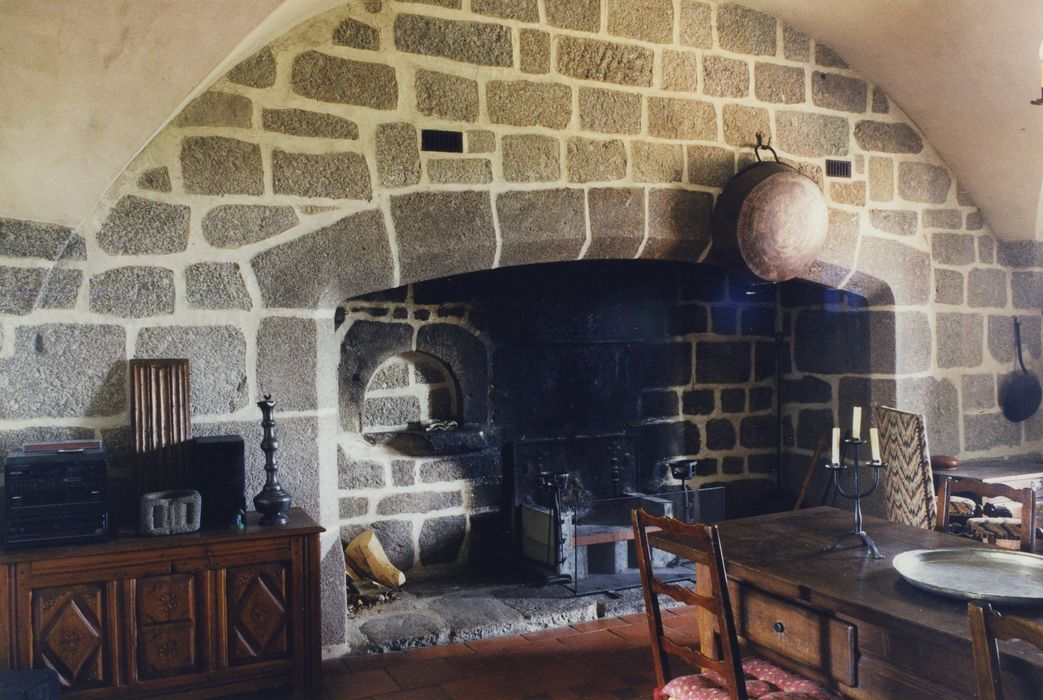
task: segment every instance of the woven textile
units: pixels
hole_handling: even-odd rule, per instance
[[[811,681],[789,673],[762,659],[752,658],[743,660],[742,666],[745,673],[747,696],[762,700],[839,700],[839,695]],[[708,671],[703,673],[675,678],[655,694],[658,698],[674,700],[726,700],[730,697],[725,679],[715,672]]]
[[[882,471],[882,477],[888,518],[893,521],[931,530],[936,524],[937,504],[933,484],[924,419],[922,415],[877,405],[875,409],[877,427],[880,431],[881,457],[886,466]]]

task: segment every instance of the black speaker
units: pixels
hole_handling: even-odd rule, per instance
[[[193,487],[200,493],[202,500],[201,520],[204,527],[218,528],[229,527],[235,522],[240,509],[245,507],[245,486],[244,443],[241,436],[228,435],[193,438],[192,443],[192,463]]]

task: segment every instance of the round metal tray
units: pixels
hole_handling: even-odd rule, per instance
[[[966,600],[981,600],[1014,605],[1038,605],[1043,603],[1043,557],[1023,552],[978,548],[955,548],[951,549],[917,550],[905,552],[894,557],[893,565],[907,582],[924,590]]]

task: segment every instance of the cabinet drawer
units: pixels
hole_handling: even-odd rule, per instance
[[[857,651],[856,628],[852,625],[742,585],[735,592],[733,607],[739,634],[753,644],[764,647],[849,686],[857,686]]]

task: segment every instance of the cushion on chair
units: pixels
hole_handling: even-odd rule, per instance
[[[974,537],[987,541],[994,538],[998,540],[1020,540],[1021,518],[988,517],[968,518],[966,525],[969,532]]]
[[[951,496],[949,506],[948,513],[950,517],[965,518],[969,518],[978,515],[978,507],[974,500],[969,498],[958,496]]]
[[[746,679],[746,689],[749,697],[765,700],[839,700],[840,695],[813,682],[785,671],[762,659],[750,658],[743,660],[742,664]],[[672,680],[655,695],[660,698],[675,700],[729,700],[726,680],[716,672],[708,671],[703,673],[679,677]]]
[[[881,471],[888,520],[928,529],[934,529],[937,513],[937,505],[932,476],[924,416],[878,405],[875,409],[877,427],[880,431],[881,457],[887,468]]]

